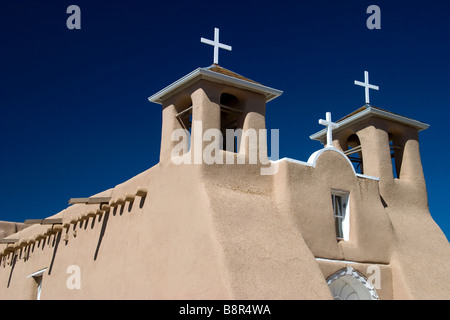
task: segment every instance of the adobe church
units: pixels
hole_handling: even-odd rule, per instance
[[[86,198],[71,198],[66,209],[52,216],[23,223],[0,222],[0,299],[354,299],[367,300],[418,299],[450,299],[450,247],[447,239],[430,215],[419,149],[419,131],[429,128],[427,124],[370,105],[367,92],[376,88],[367,81],[358,84],[366,87],[366,105],[334,123],[328,114],[311,138],[324,144],[306,161],[290,159],[268,160],[267,142],[263,139],[251,146],[248,135],[242,134],[239,148],[229,148],[223,140],[214,151],[215,158],[234,159],[234,164],[197,162],[193,159],[211,145],[211,141],[197,140],[208,130],[265,130],[266,104],[281,95],[281,91],[266,86],[219,66],[216,58],[211,66],[197,69],[150,97],[149,101],[161,105],[163,118],[159,164],[117,186]],[[190,139],[179,156],[192,159],[190,163],[174,163],[174,151],[180,142],[172,136],[176,130],[184,130]],[[249,160],[256,151],[260,155],[255,163]],[[262,174],[262,169],[270,170],[271,174]]]

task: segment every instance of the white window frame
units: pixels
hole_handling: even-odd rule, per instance
[[[331,192],[332,203],[333,213],[334,220],[336,233],[336,237],[338,240],[349,241],[350,217],[350,193],[345,191],[332,189]],[[336,197],[341,197],[341,208],[337,213],[336,208]],[[342,234],[338,234],[338,230],[342,230]],[[339,228],[336,228],[336,224],[339,224]]]
[[[45,268],[31,274],[27,276],[27,278],[31,278],[31,277],[35,279],[41,278],[39,282],[38,281],[37,294],[36,300],[40,300],[41,293],[42,289],[43,275],[47,268]]]

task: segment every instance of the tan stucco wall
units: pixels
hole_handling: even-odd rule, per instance
[[[51,235],[48,231],[51,226],[33,225],[7,237],[20,239],[16,245],[0,245],[0,299],[32,299],[36,293],[36,282],[26,276],[47,267],[43,275],[42,299],[332,299],[325,279],[349,264],[367,278],[369,265],[379,266],[381,273],[381,288],[377,291],[380,299],[449,299],[450,281],[445,277],[450,271],[450,253],[448,241],[429,214],[425,183],[420,163],[417,135],[405,129],[401,179],[393,179],[386,141],[387,135],[384,121],[363,124],[354,130],[363,144],[365,174],[381,178],[356,176],[347,158],[338,150],[323,150],[313,162],[305,163],[286,160],[278,161],[278,172],[274,175],[261,175],[262,164],[187,164],[175,165],[170,160],[170,153],[175,143],[169,140],[172,131],[181,125],[174,119],[179,101],[193,100],[193,119],[203,123],[203,130],[220,126],[220,108],[218,101],[221,92],[232,90],[227,86],[208,83],[202,80],[163,104],[163,120],[160,163],[126,182],[95,196],[111,197],[110,205],[136,192],[138,187],[147,189],[147,197],[140,196],[85,220],[86,213],[99,210],[99,205],[74,204],[53,217],[62,217],[64,229]],[[265,97],[234,88],[233,92],[242,100],[244,116],[242,128],[265,129]],[[331,199],[332,189],[350,192],[350,233],[348,241],[337,241]],[[71,265],[79,266],[81,289],[69,289],[66,282],[72,275],[66,272]],[[219,151],[224,160],[229,155],[236,160],[237,155]],[[192,143],[189,157],[193,158],[197,147]],[[337,148],[344,143],[338,137],[334,143]],[[267,156],[267,147],[262,144],[263,158]],[[241,154],[247,158],[250,151],[247,147]],[[37,235],[44,235],[44,239],[35,242]]]
[[[382,288],[377,291],[381,299],[403,298],[447,298],[449,284],[443,276],[447,268],[448,256],[442,234],[429,215],[412,210],[406,215],[385,209],[379,200],[378,181],[356,177],[346,161],[338,152],[326,151],[317,159],[315,167],[281,160],[278,173],[273,176],[260,176],[259,165],[215,166],[160,164],[125,183],[97,196],[112,196],[113,200],[134,192],[138,186],[147,188],[148,193],[144,200],[137,196],[135,201],[89,220],[28,246],[25,253],[20,250],[3,258],[0,273],[1,299],[30,299],[36,283],[27,275],[47,267],[45,274],[41,299],[121,299],[125,298],[160,299],[331,299],[325,280],[328,276],[347,265],[342,260],[361,262],[351,265],[364,275],[368,265],[379,265],[382,271]],[[329,198],[330,187],[351,191],[351,233],[349,242],[336,242]],[[66,282],[70,275],[66,272],[69,265],[78,265],[81,271],[81,290],[67,288]],[[56,216],[66,221],[89,210],[87,205],[73,205]],[[48,226],[34,225],[18,233],[19,239],[27,239],[47,230]],[[336,260],[332,262],[318,261],[314,258]],[[334,171],[329,168],[328,162],[333,164]],[[69,241],[63,240],[66,233]]]
[[[95,217],[73,227],[47,239],[32,245],[28,259],[20,259],[0,272],[1,298],[27,298],[27,290],[22,290],[32,281],[25,276],[45,267],[49,268],[45,275],[41,299],[166,299],[206,298],[215,299],[232,297],[223,279],[223,268],[220,261],[220,251],[214,239],[214,233],[208,216],[209,210],[203,198],[201,185],[192,185],[191,166],[185,170],[174,168],[166,169],[161,177],[162,168],[156,167],[113,189],[111,196],[114,200],[134,190],[139,186],[148,188],[148,195],[143,202],[138,196],[132,205],[128,203],[102,215],[100,221]],[[78,265],[81,271],[81,290],[67,288],[66,282],[70,275],[66,271],[70,265]],[[75,205],[58,215],[67,221],[72,217],[88,211],[85,205]],[[61,239],[66,232],[70,238],[67,243]],[[28,229],[40,229],[44,226],[33,226]],[[21,234],[21,238],[27,235]]]
[[[0,221],[0,239],[2,239],[23,229],[29,226],[23,223],[12,222],[4,221]]]
[[[279,203],[284,206],[289,214],[293,224],[300,229],[310,249],[316,257],[323,257],[334,259],[388,263],[392,248],[393,237],[391,224],[389,218],[383,209],[378,192],[378,182],[370,179],[360,178],[355,175],[349,162],[339,153],[335,151],[326,151],[317,159],[315,167],[293,163],[286,161],[281,163],[279,172],[275,177],[276,186],[275,191]],[[350,193],[350,230],[349,241],[336,241],[336,237],[331,198],[331,189],[345,191]],[[278,189],[278,184],[287,184]]]
[[[345,140],[352,134],[356,134],[361,141],[364,169],[364,174],[380,177],[379,188],[379,197],[383,200],[384,213],[388,216],[392,229],[392,239],[390,247],[393,249],[390,259],[393,275],[394,299],[450,299],[450,286],[449,281],[445,280],[450,271],[450,247],[448,241],[443,233],[433,220],[429,211],[426,185],[421,162],[417,129],[380,118],[373,117],[335,134],[335,147],[345,146]],[[396,166],[400,167],[399,178],[394,179],[389,147],[389,140],[388,133],[394,136],[394,144],[402,148],[396,154]]]
[[[191,165],[178,166],[168,164],[157,166],[110,191],[97,196],[106,196],[109,192],[114,200],[132,191],[138,186],[148,188],[148,195],[140,208],[141,201],[138,196],[132,206],[128,203],[114,210],[79,224],[26,247],[26,254],[20,249],[6,257],[0,273],[1,298],[16,299],[29,299],[35,282],[25,277],[43,268],[48,268],[44,275],[41,299],[121,299],[125,298],[154,299],[303,299],[330,298],[330,293],[312,255],[298,230],[292,226],[286,216],[280,213],[269,195],[271,178],[265,178],[266,182],[235,183],[231,177],[222,184],[216,184],[216,179],[202,178],[208,181],[203,183],[200,178],[211,175],[231,175],[231,166],[218,166],[202,172],[201,166]],[[81,290],[67,288],[66,282],[70,275],[66,272],[69,265],[78,265],[81,271]],[[74,205],[56,216],[68,221],[73,217],[88,210],[87,205]],[[35,225],[18,234],[20,238],[29,238],[48,229],[48,226]],[[255,177],[259,177],[259,166],[241,166],[239,171],[232,174],[239,176],[254,170]],[[69,235],[67,243],[63,240],[65,234]],[[313,278],[315,286],[309,286]]]

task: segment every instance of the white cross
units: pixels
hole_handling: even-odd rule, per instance
[[[326,120],[320,119],[318,123],[327,127],[327,143],[325,146],[325,148],[330,147],[332,147],[332,129],[335,128],[339,127],[339,124],[331,122],[331,114],[332,113],[328,112],[326,114]]]
[[[379,90],[379,88],[378,86],[369,84],[369,75],[368,71],[365,71],[364,73],[365,77],[365,81],[364,82],[356,81],[355,79],[354,84],[360,86],[365,87],[365,96],[366,104],[370,104],[369,93],[369,89]]]
[[[214,30],[214,41],[203,38],[201,38],[201,42],[204,43],[214,46],[214,64],[218,64],[219,62],[219,48],[226,49],[224,50],[232,51],[232,47],[224,44],[221,44],[219,41],[219,30],[220,29],[216,28]]]

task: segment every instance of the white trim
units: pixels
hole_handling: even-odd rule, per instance
[[[286,157],[273,161],[270,162],[276,164],[285,161],[292,163],[308,166],[315,167],[315,163],[318,158],[323,152],[327,150],[332,151],[330,150],[335,151],[339,153],[345,157],[350,164],[351,168],[352,166],[353,171],[357,177],[371,180],[380,181],[380,179],[381,178],[372,176],[356,173],[356,172],[351,162],[345,154],[341,151],[335,148],[324,148],[313,153],[308,160],[308,162],[305,162],[298,160]]]
[[[317,160],[322,153],[326,151],[333,151],[337,152],[343,156],[347,161],[351,167],[355,175],[356,175],[356,172],[353,166],[353,165],[347,156],[341,151],[333,147],[326,147],[315,152],[309,157],[308,162],[309,163],[313,165],[315,168],[315,164]]]
[[[156,93],[147,99],[150,101],[159,104],[160,104],[165,100],[188,86],[194,82],[199,80],[204,79],[219,83],[230,83],[238,87],[263,94],[266,96],[266,103],[280,96],[284,92],[279,90],[275,89],[251,82],[226,75],[211,71],[206,68],[197,68],[197,69]]]
[[[43,275],[43,274],[47,269],[48,268],[44,268],[31,274],[27,276],[27,278],[34,277],[38,277]]]
[[[270,162],[274,163],[278,163],[284,161],[285,161],[302,165],[308,166],[312,166],[312,164],[298,160],[290,158],[285,157],[283,158],[278,160],[272,161]]]
[[[40,281],[39,281],[37,289],[37,293],[36,300],[40,300],[41,296],[43,279],[43,275],[47,268],[43,268],[43,269],[37,271],[27,276],[27,278],[32,278],[30,277],[36,278],[41,277]]]
[[[380,178],[378,177],[371,176],[362,174],[356,173],[356,176],[362,178],[373,180],[378,181],[380,181]]]
[[[315,260],[322,261],[338,263],[355,264],[360,264],[379,265],[388,265],[388,263],[383,263],[377,262],[371,263],[373,262],[362,262],[346,260],[339,260],[323,258],[315,257]]]
[[[347,266],[347,267],[336,272],[327,278],[326,282],[330,289],[333,294],[335,289],[335,285],[342,285],[346,286],[350,284],[350,287],[357,295],[360,299],[364,299],[364,298],[372,300],[379,300],[379,297],[374,286],[371,283],[366,276],[356,270],[354,270],[352,266]],[[338,296],[334,296],[335,299],[339,297],[342,293],[342,287]],[[334,285],[335,281],[341,281],[341,282],[338,282]],[[351,284],[353,282],[357,287]],[[346,282],[344,279],[346,278],[348,279]],[[342,279],[345,282],[342,283]],[[350,296],[348,294],[347,298]],[[351,282],[347,282],[350,280]]]
[[[353,261],[343,260],[338,260],[323,258],[317,258],[316,256],[315,260],[322,261],[338,263],[354,264],[358,264],[362,262]]]
[[[341,121],[338,121],[339,127],[334,131],[336,132],[341,130],[351,125],[353,121],[361,120],[367,118],[371,115],[375,115],[383,118],[396,121],[406,125],[412,126],[420,131],[430,128],[428,124],[415,120],[402,116],[398,115],[382,110],[370,107],[367,107],[366,109],[360,112]],[[324,136],[326,135],[326,129],[322,129],[322,130],[310,136],[310,139],[320,141],[324,140]]]
[[[162,99],[161,98],[171,91],[186,84],[188,82],[200,74],[200,69],[202,68],[197,68],[197,69],[191,72],[178,80],[174,82],[170,85],[156,93],[147,99],[151,102],[157,103],[161,103]]]
[[[42,277],[38,285],[37,292],[36,300],[41,300],[42,284],[43,280]]]

